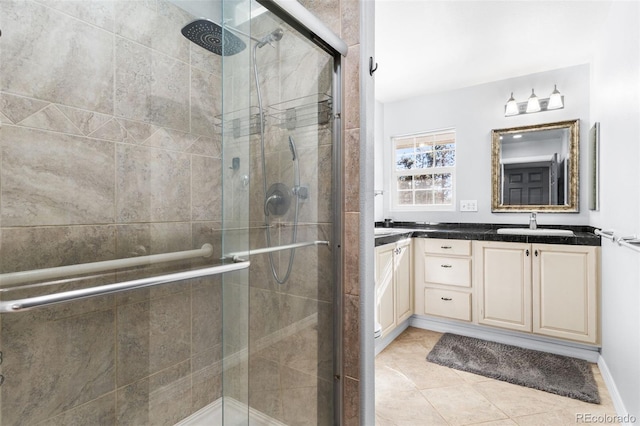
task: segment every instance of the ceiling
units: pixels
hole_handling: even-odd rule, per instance
[[[384,103],[496,81],[590,62],[594,44],[599,36],[599,29],[607,15],[611,0],[584,1],[578,0],[541,1],[537,0],[474,1],[446,0],[375,0],[376,15],[375,46],[375,61],[380,65],[376,73],[376,99]]]

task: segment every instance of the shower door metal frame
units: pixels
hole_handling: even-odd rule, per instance
[[[293,8],[287,6],[280,0],[255,0],[281,19],[330,55],[333,59],[332,90],[332,157],[332,175],[333,231],[331,241],[333,268],[334,296],[333,307],[334,311],[333,320],[334,340],[333,344],[334,352],[334,425],[341,424],[343,409],[343,385],[344,381],[342,375],[343,311],[344,307],[342,299],[343,289],[343,278],[342,274],[343,256],[342,239],[343,221],[342,202],[343,196],[342,173],[343,165],[342,132],[343,89],[342,84],[342,56],[346,56],[348,51],[346,43],[338,37],[301,5],[296,3]],[[329,36],[331,40],[325,40],[322,35]],[[295,16],[291,15],[290,11],[297,12]]]

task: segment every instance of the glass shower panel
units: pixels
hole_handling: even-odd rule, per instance
[[[249,1],[116,0],[112,1],[2,0],[0,4],[0,375],[0,424],[189,425],[202,418],[208,424],[248,424],[248,279],[247,262],[222,258],[225,253],[245,251],[249,248],[249,141],[227,141],[225,112],[240,111],[234,118],[249,116],[248,48],[233,55],[233,63],[186,37],[183,29],[201,16],[220,25],[249,15]],[[219,42],[229,42],[224,31]],[[236,34],[248,46],[249,38]]]
[[[333,104],[332,93],[334,58],[271,12],[265,11],[252,20],[252,35],[258,40],[252,44],[252,91],[251,106],[257,114],[257,127],[250,136],[251,169],[249,211],[251,259],[249,286],[249,404],[252,410],[288,425],[330,425],[334,423],[333,391],[334,375],[334,303],[336,298],[331,245],[334,233],[333,166]],[[290,245],[298,246],[295,250],[285,248]],[[262,124],[265,133],[259,131]]]

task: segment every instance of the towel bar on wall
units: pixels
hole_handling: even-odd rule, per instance
[[[637,252],[640,252],[640,240],[635,236],[616,236],[614,230],[604,231],[599,229],[595,229],[594,232],[597,235],[610,240],[620,246],[625,247]]]
[[[201,257],[205,258],[210,257],[213,253],[213,246],[207,243],[198,249],[167,253],[103,261],[56,267],[0,274],[0,287],[37,281],[48,280],[65,277],[106,271],[109,270],[149,265],[165,262],[191,259]]]

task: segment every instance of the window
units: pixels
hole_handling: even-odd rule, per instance
[[[392,138],[393,156],[392,209],[397,210],[455,210],[455,161],[456,157],[455,142],[455,130],[449,129],[406,136]]]

